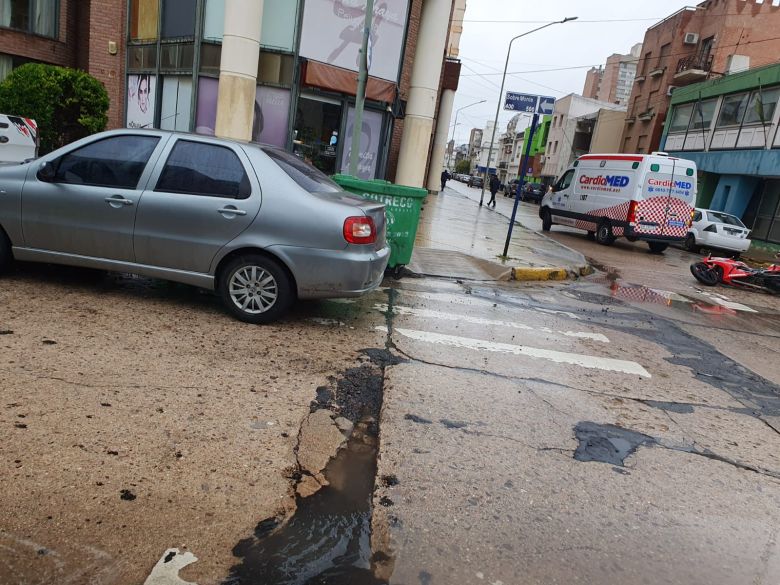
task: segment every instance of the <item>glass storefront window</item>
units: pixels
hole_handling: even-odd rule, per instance
[[[188,76],[165,76],[163,81],[160,122],[161,129],[189,132],[190,126],[192,91],[192,78]]]
[[[208,135],[214,135],[215,131],[218,90],[218,80],[213,78],[205,77],[200,77],[198,83],[198,96],[195,129],[196,133]]]
[[[130,5],[130,40],[138,40],[143,41],[156,40],[158,36],[159,4],[159,0],[131,0]]]
[[[295,33],[298,17],[298,0],[264,0],[260,44],[265,47],[292,52],[294,48]],[[225,0],[206,0],[203,34],[204,40],[221,41],[223,36]]]
[[[291,95],[289,90],[262,86],[258,86],[256,90],[255,109],[252,137],[252,141],[275,145],[276,146],[285,147],[287,143],[289,112]]]
[[[379,156],[383,117],[382,113],[365,109],[363,116],[359,158],[357,176],[362,179],[371,179],[376,178]],[[348,173],[354,125],[354,107],[349,108],[342,153],[341,172]]]
[[[192,43],[185,43],[183,44],[166,44],[161,46],[160,68],[163,70],[191,70],[193,66],[194,46]]]
[[[697,130],[708,129],[712,121],[715,111],[716,103],[715,99],[697,102],[693,110],[691,122],[691,129]]]
[[[260,83],[268,83],[282,85],[292,85],[294,69],[294,56],[261,51],[259,55],[257,81]]]
[[[300,96],[295,119],[293,149],[294,153],[315,166],[326,174],[330,175],[336,173],[337,154],[342,108],[340,104],[313,98]]]
[[[684,104],[686,105],[676,106],[673,112],[669,130],[670,133],[675,133],[684,132],[687,130],[693,109],[693,104]]]
[[[744,124],[752,124],[771,123],[778,100],[780,96],[780,88],[774,88],[772,89],[765,89],[762,91],[754,91],[751,95],[747,108],[745,117]]]
[[[725,96],[723,100],[716,127],[739,126],[742,122],[747,103],[748,95],[747,93]]]
[[[128,47],[128,68],[131,70],[140,70],[155,69],[157,64],[157,44],[149,45],[132,45]]]
[[[203,43],[201,46],[200,63],[200,73],[211,73],[219,76],[221,59],[221,45],[208,43]]]
[[[161,38],[166,39],[188,37],[194,37],[195,33],[195,27],[197,0],[163,0],[163,9]]]
[[[59,0],[0,0],[0,26],[17,29],[43,36],[54,38],[58,36],[57,31],[59,4]]]

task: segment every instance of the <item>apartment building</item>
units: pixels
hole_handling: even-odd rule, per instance
[[[648,29],[645,35],[639,64],[628,106],[628,111],[621,141],[621,151],[626,152],[651,152],[658,149],[672,94],[680,87],[775,62],[780,54],[780,37],[776,34],[780,27],[780,7],[778,3],[761,0],[708,0],[693,7],[686,7]]]
[[[627,103],[631,93],[643,44],[639,43],[633,46],[628,54],[614,54],[607,58],[606,64],[597,68],[588,70],[582,96],[588,98],[623,105]]]

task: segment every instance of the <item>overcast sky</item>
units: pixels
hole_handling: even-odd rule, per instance
[[[494,118],[507,48],[511,38],[548,22],[574,16],[579,17],[578,21],[555,25],[517,40],[513,44],[508,71],[522,74],[507,76],[505,91],[546,95],[558,98],[568,94],[582,92],[587,68],[604,63],[612,53],[628,53],[632,45],[643,40],[644,32],[656,22],[684,7],[695,3],[676,0],[468,0],[460,48],[460,58],[463,64],[455,105],[456,109],[485,98],[488,102],[460,111],[455,135],[457,144],[466,143],[472,127],[481,127]],[[503,131],[513,113],[502,110],[499,119],[499,132]],[[580,69],[541,72],[537,70],[584,66]],[[456,118],[454,110],[451,125]]]

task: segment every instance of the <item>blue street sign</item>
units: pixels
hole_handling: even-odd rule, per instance
[[[539,96],[538,108],[535,112],[543,115],[552,115],[554,111],[555,98],[548,96]]]
[[[505,98],[504,109],[520,112],[529,113],[536,113],[539,96],[533,95],[523,94],[512,92],[507,92]]]

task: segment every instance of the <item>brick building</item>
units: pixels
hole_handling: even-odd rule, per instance
[[[648,29],[644,39],[642,53],[628,106],[628,112],[621,141],[621,152],[650,152],[657,150],[666,118],[672,92],[679,87],[778,61],[780,54],[780,39],[776,32],[780,27],[780,8],[776,3],[757,0],[707,0],[694,7],[684,8]]]
[[[627,103],[631,92],[636,74],[637,66],[642,49],[642,43],[633,46],[628,54],[614,54],[607,58],[605,66],[591,69],[587,72],[582,97],[623,105]]]
[[[0,80],[4,79],[12,69],[29,62],[37,62],[82,69],[93,75],[104,84],[108,92],[111,104],[109,111],[109,127],[118,127],[124,125],[124,77],[125,55],[124,46],[125,0],[7,0],[0,3]]]

